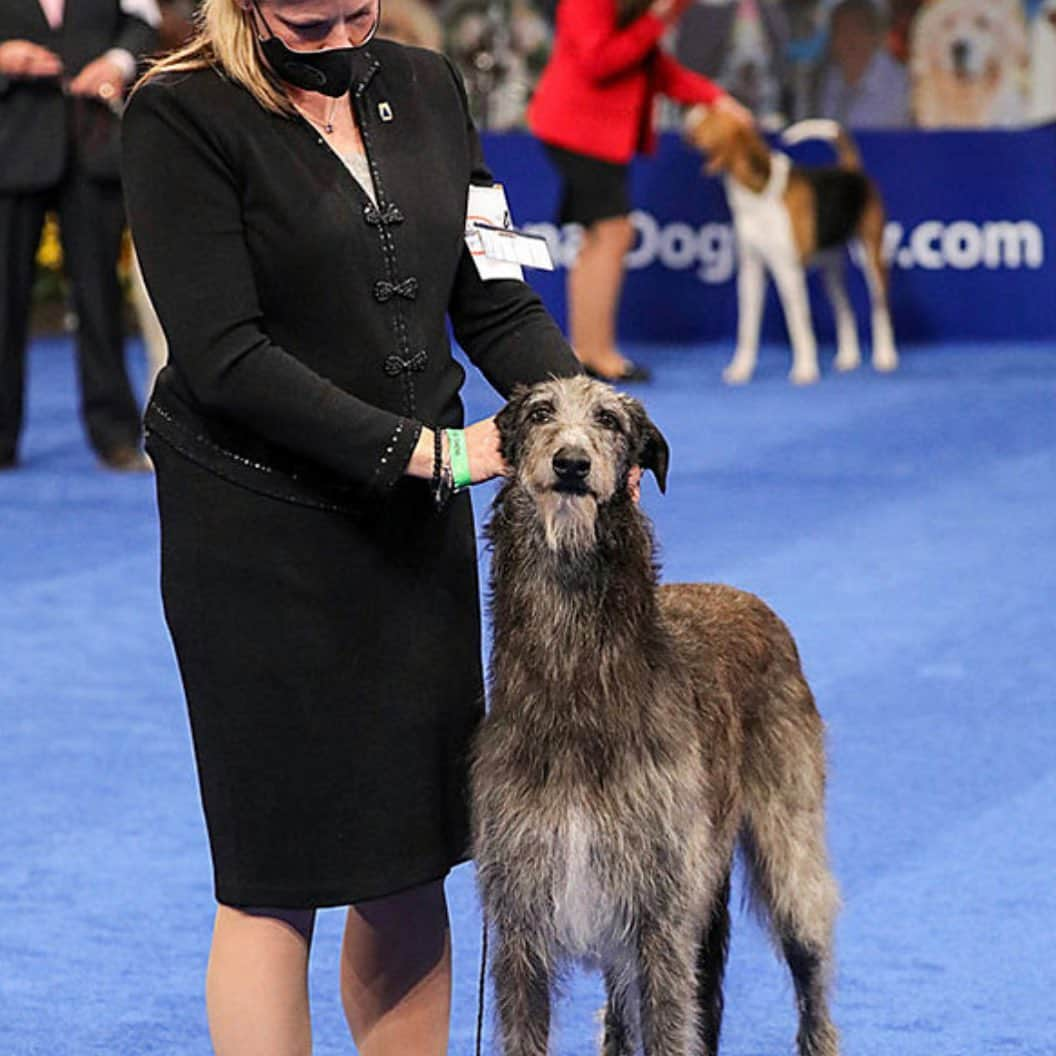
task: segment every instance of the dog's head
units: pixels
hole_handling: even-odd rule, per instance
[[[603,382],[580,377],[547,381],[517,390],[496,418],[501,440],[502,453],[510,467],[512,482],[534,501],[551,549],[583,549],[594,544],[598,510],[628,492],[630,470],[636,466],[653,472],[661,491],[665,491],[669,452],[667,443],[638,400],[617,392]]]
[[[1025,61],[1027,47],[1024,20],[1017,0],[931,0],[918,14],[913,33],[911,62],[914,74],[920,77],[933,72],[944,73],[964,82],[996,82],[1005,71],[1014,69]]]
[[[745,167],[756,168],[764,163],[770,152],[754,127],[747,126],[729,111],[721,108],[698,104],[687,112],[683,121],[683,134],[686,141],[693,147],[708,157],[707,172],[711,174],[734,172]]]

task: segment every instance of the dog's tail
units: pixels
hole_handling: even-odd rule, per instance
[[[784,143],[793,146],[809,139],[820,139],[833,144],[840,167],[849,170],[858,171],[862,170],[862,160],[857,146],[853,138],[838,122],[828,119],[808,119],[799,122],[784,130],[781,136]]]

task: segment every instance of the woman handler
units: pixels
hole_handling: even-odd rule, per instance
[[[146,415],[161,517],[163,599],[188,702],[219,905],[207,978],[207,1004],[214,1047],[223,1056],[309,1053],[306,965],[315,908],[349,904],[340,986],[351,1032],[362,1055],[446,1052],[451,965],[442,877],[467,854],[466,752],[483,707],[475,538],[468,493],[448,499],[450,472],[477,483],[503,472],[494,423],[481,421],[437,446],[438,431],[462,426],[462,370],[450,353],[444,317],[470,358],[499,391],[579,368],[555,325],[527,286],[515,280],[482,281],[463,242],[468,187],[489,181],[458,77],[442,56],[370,39],[378,17],[378,0],[206,0],[199,36],[153,70],[133,95],[125,120],[125,177],[132,228],[146,280],[171,348]]]
[[[637,152],[650,152],[655,148],[654,112],[657,95],[666,95],[684,104],[713,104],[732,111],[746,124],[753,123],[749,112],[708,79],[682,67],[658,47],[662,36],[681,14],[690,0],[560,0],[557,10],[555,47],[529,109],[529,126],[545,145],[563,183],[559,222],[583,225],[583,239],[577,260],[568,272],[567,295],[570,340],[588,371],[607,380],[642,381],[648,376],[644,369],[626,360],[618,351],[616,334],[618,307],[624,272],[624,258],[634,240],[628,184],[629,162]]]

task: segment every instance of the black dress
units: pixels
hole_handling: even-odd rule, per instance
[[[467,855],[466,754],[483,706],[474,526],[467,494],[435,513],[426,483],[401,475],[423,425],[462,425],[462,370],[451,355],[445,315],[467,354],[499,391],[579,368],[557,328],[525,283],[480,281],[463,242],[467,186],[489,181],[458,78],[446,58],[377,41],[357,71],[352,100],[379,196],[375,206],[309,123],[268,113],[242,88],[210,69],[156,79],[133,95],[124,125],[126,194],[138,254],[170,346],[170,364],[160,375],[146,418],[156,468],[162,535],[162,596],[186,691],[219,901],[233,905],[311,907],[359,902],[441,877]]]

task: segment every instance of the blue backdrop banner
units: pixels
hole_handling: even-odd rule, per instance
[[[856,135],[867,170],[882,190],[888,212],[887,247],[892,267],[892,306],[897,338],[902,341],[1056,338],[1056,124],[1041,128],[1011,132],[863,132]],[[732,339],[736,320],[735,282],[736,254],[729,213],[720,181],[701,174],[701,158],[685,146],[677,135],[667,134],[655,156],[637,160],[632,167],[632,195],[637,241],[628,258],[628,277],[621,309],[620,335],[630,340],[697,341]],[[558,182],[540,145],[527,133],[486,135],[484,151],[496,176],[506,185],[515,225],[546,236],[559,269],[553,273],[532,270],[528,277],[560,320],[564,320],[564,267],[574,258],[580,233],[574,226],[556,226]],[[816,276],[811,282],[816,331],[823,340],[833,339],[832,315]],[[868,339],[867,294],[863,272],[851,267],[848,279],[863,335]],[[771,285],[764,328],[766,338],[785,340],[784,323]],[[792,152],[795,160],[814,165],[832,162],[832,153],[822,144],[806,144]]]

